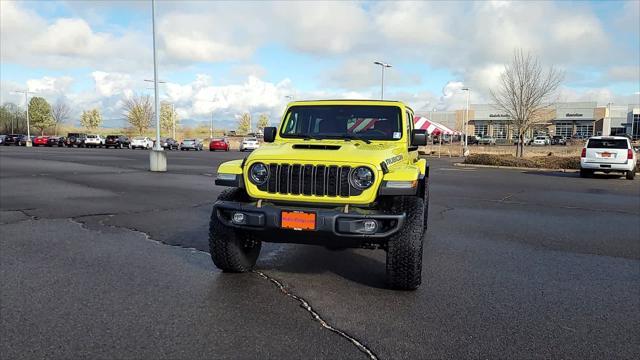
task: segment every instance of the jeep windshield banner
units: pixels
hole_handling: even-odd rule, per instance
[[[285,138],[326,139],[399,140],[402,136],[402,122],[400,108],[392,106],[330,105],[322,106],[297,106],[291,107],[285,117],[284,125],[280,135]]]

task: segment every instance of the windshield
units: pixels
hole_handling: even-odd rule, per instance
[[[396,140],[402,138],[401,116],[400,109],[395,106],[372,106],[350,105],[333,105],[331,106],[297,106],[291,107],[285,117],[284,125],[281,131],[281,136],[285,138],[359,138],[369,140]]]

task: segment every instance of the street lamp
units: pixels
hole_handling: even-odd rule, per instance
[[[25,96],[26,115],[27,125],[27,138],[25,144],[26,147],[31,147],[32,145],[30,134],[30,127],[29,110],[29,106],[28,95],[31,94],[36,94],[33,92],[31,92],[27,90],[23,90],[13,91],[14,94],[24,94]]]
[[[465,115],[463,123],[463,127],[464,139],[463,155],[467,153],[468,149],[467,130],[469,118],[469,106],[470,92],[470,88],[466,87],[461,89],[463,90],[461,91],[466,91],[467,94],[466,99],[466,104]]]
[[[155,0],[151,0],[152,14],[152,31],[153,49],[154,87],[154,103],[156,123],[156,141],[153,149],[150,153],[150,171],[161,172],[165,172],[167,169],[167,160],[166,155],[160,143],[160,119],[159,108],[158,85],[157,57],[156,42],[155,8]]]
[[[611,105],[614,103],[610,102],[607,105],[607,113],[609,129],[609,134],[605,134],[605,128],[603,123],[603,125],[602,134],[600,135],[607,136],[611,134]]]
[[[392,66],[391,64],[383,63],[384,62],[375,61],[374,64],[382,66],[381,67],[381,100],[385,99],[384,98],[384,69],[387,68],[391,68]]]

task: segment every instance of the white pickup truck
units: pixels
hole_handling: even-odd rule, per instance
[[[580,177],[589,177],[596,171],[601,171],[606,173],[615,172],[619,172],[625,174],[627,179],[633,180],[635,175],[635,169],[637,161],[637,157],[629,139],[627,137],[615,136],[596,136],[588,139],[586,144],[581,153],[581,160]]]
[[[91,147],[95,148],[98,147],[102,147],[104,144],[104,138],[103,138],[99,135],[87,135],[85,142],[85,146],[87,147]]]

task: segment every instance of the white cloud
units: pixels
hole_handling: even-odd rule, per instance
[[[62,95],[69,91],[70,87],[74,81],[73,78],[67,76],[57,77],[52,77],[46,76],[40,79],[31,79],[27,81],[27,88],[31,91],[41,94],[43,93],[50,94],[55,94]]]
[[[356,2],[315,1],[311,2],[300,2],[272,3],[273,23],[276,33],[290,46],[296,50],[323,56],[346,53],[355,49],[366,43],[374,43],[374,30],[369,16],[360,3]]]
[[[94,81],[96,93],[100,96],[109,97],[120,94],[129,93],[134,89],[133,82],[130,75],[119,73],[110,73],[102,71],[95,71],[91,74]]]
[[[150,64],[151,51],[140,51],[148,42],[144,41],[144,37],[134,31],[130,31],[118,36],[111,33],[95,32],[85,20],[78,18],[59,18],[50,23],[36,13],[25,8],[22,4],[10,1],[0,1],[0,45],[3,62],[11,62],[41,68],[61,69],[66,68],[89,67],[111,69],[118,69],[130,71]]]
[[[604,78],[608,81],[614,82],[618,81],[623,82],[631,82],[636,84],[640,84],[640,66],[613,66],[608,69]]]

